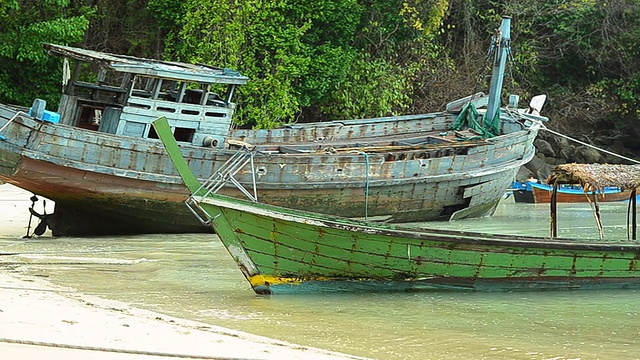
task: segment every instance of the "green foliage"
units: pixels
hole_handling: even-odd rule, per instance
[[[185,14],[186,13],[185,2],[180,0],[148,0],[147,8],[158,19],[159,27],[171,30],[175,30],[180,23],[180,21]]]
[[[640,120],[640,71],[634,78],[628,79],[604,79],[588,87],[589,94],[595,98],[602,99],[613,105],[614,112],[611,117],[615,123],[621,123],[620,119],[628,118],[633,119]]]
[[[53,108],[59,92],[60,70],[59,59],[48,57],[41,46],[42,42],[71,44],[83,41],[85,47],[127,54],[203,63],[236,69],[251,78],[249,84],[240,88],[236,97],[239,102],[237,121],[242,124],[266,128],[298,120],[302,121],[391,115],[405,112],[431,110],[454,98],[485,90],[486,50],[502,14],[512,16],[512,55],[516,64],[505,84],[524,88],[530,93],[548,93],[550,101],[544,114],[553,116],[554,99],[571,102],[591,104],[600,111],[592,116],[605,116],[629,123],[639,118],[640,69],[637,65],[640,51],[640,0],[615,0],[604,2],[592,0],[456,0],[248,0],[244,1],[200,0],[0,0],[0,101],[30,105],[35,97],[45,98]]]
[[[322,109],[326,113],[338,118],[359,118],[388,115],[390,112],[396,114],[406,110],[410,102],[409,94],[411,93],[412,85],[407,74],[403,72],[398,68],[380,59],[373,59],[365,55],[361,55],[352,60],[351,67],[352,72],[331,96],[330,99]]]
[[[155,17],[159,30],[159,37],[162,38],[153,40],[163,40],[165,58],[174,59],[177,55],[174,47],[181,42],[180,35],[182,19],[185,17],[187,10],[187,2],[180,0],[149,0],[147,7],[151,15]]]
[[[73,4],[68,0],[51,0],[29,1],[7,1],[0,4],[0,58],[4,65],[0,70],[0,101],[29,106],[35,98],[41,98],[46,100],[50,109],[56,109],[60,87],[60,63],[47,55],[41,44],[46,42],[66,44],[81,41],[88,26],[88,17],[90,9],[81,4]]]
[[[251,78],[250,83],[240,90],[239,122],[260,127],[270,127],[296,120],[300,114],[325,118],[386,115],[405,110],[410,103],[413,89],[412,82],[421,66],[425,64],[424,59],[413,54],[429,52],[419,50],[432,49],[434,36],[438,34],[448,1],[439,0],[423,1],[363,1],[351,0],[329,1],[306,0],[300,1],[284,0],[246,1],[241,4],[218,0],[197,1],[192,0],[185,5],[187,9],[178,41],[172,42],[169,47],[176,50],[182,60],[203,62],[237,69]]]
[[[241,70],[252,79],[248,85],[240,89],[239,95],[243,101],[238,111],[238,117],[251,119],[261,126],[273,126],[292,116],[299,106],[292,90],[293,74],[299,73],[305,66],[306,59],[300,55],[301,50],[300,35],[309,26],[287,23],[283,17],[284,5],[279,1],[247,1],[240,5],[222,1],[189,1],[181,36],[185,41],[174,46],[182,59],[191,62],[202,62]]]
[[[352,56],[344,36],[335,30],[341,30],[353,34],[357,17],[347,16],[353,9],[354,2],[350,0],[330,3],[274,1],[249,1],[238,4],[215,0],[189,2],[180,37],[183,41],[172,45],[183,60],[203,62],[237,69],[251,78],[248,85],[240,89],[239,96],[241,103],[237,113],[240,122],[253,124],[258,127],[270,127],[294,120],[302,107],[316,102],[345,77],[348,61]]]
[[[587,91],[596,99],[601,99],[605,93],[617,115],[638,117],[637,113],[640,70],[637,65],[640,54],[640,49],[637,45],[640,40],[640,0],[616,0],[605,2],[590,0],[570,0],[542,1],[538,0],[532,2],[516,1],[510,7],[519,20],[518,28],[524,38],[519,41],[520,50],[524,50],[521,63],[527,64],[530,69],[529,73],[536,76],[536,85],[542,89],[557,84],[562,84],[576,92]]]

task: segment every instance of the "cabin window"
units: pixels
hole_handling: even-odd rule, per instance
[[[193,129],[176,127],[174,131],[174,136],[177,141],[190,142],[193,140],[193,136],[195,132],[195,130]]]
[[[154,78],[140,76],[136,76],[133,86],[132,95],[135,96],[147,98],[151,98],[154,90],[159,80]]]
[[[213,117],[222,118],[226,117],[227,114],[226,113],[210,112],[206,112],[205,115],[207,117]]]
[[[153,139],[159,139],[159,137],[153,126],[151,126],[147,137]]]
[[[203,93],[202,90],[198,89],[187,89],[185,93],[184,99],[183,102],[185,103],[196,104],[200,104],[201,102],[202,97]]]
[[[176,141],[185,142],[192,142],[194,135],[195,131],[194,129],[177,127],[174,131],[174,137]],[[154,128],[152,126],[149,131],[148,138],[157,139],[159,138]]]
[[[78,119],[77,126],[82,128],[94,130],[98,130],[102,116],[102,112],[105,108],[101,106],[81,105],[79,108],[79,115]]]
[[[133,96],[148,98],[169,102],[225,107],[228,107],[228,101],[218,94],[229,93],[228,86],[221,84],[205,84],[194,82],[175,81],[168,79],[160,79],[138,75],[136,77],[132,91]]]

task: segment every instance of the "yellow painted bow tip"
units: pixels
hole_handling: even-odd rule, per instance
[[[249,281],[252,287],[261,286],[266,286],[282,284],[293,284],[302,283],[301,279],[295,278],[290,278],[273,276],[258,274],[260,275],[255,275],[248,278]]]

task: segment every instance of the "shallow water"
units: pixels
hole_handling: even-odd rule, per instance
[[[207,234],[187,234],[89,238],[0,238],[0,253],[9,255],[0,256],[0,267],[31,275],[41,276],[56,284],[73,287],[83,292],[130,303],[135,306],[171,315],[227,327],[296,343],[379,359],[619,359],[640,358],[640,294],[633,290],[609,291],[576,291],[497,293],[448,292],[291,295],[264,297],[255,295],[217,238]],[[508,200],[501,204],[495,217],[446,223],[426,223],[422,226],[506,233],[548,235],[548,205],[517,204]],[[594,220],[588,204],[562,204],[559,215],[561,235],[594,236]],[[602,204],[606,239],[625,238],[626,203]]]

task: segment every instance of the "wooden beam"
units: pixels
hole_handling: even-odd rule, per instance
[[[558,182],[554,183],[550,202],[550,211],[551,231],[551,237],[553,238],[557,237],[557,202]]]

